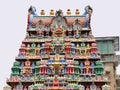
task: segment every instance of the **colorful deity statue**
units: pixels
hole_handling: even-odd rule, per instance
[[[53,81],[53,88],[58,89],[59,89],[59,81],[56,75],[55,78]]]
[[[80,64],[80,68],[81,74],[83,74],[83,70],[84,66],[82,61]]]
[[[50,45],[51,44],[47,43],[45,45],[45,53],[48,54],[50,53]]]
[[[85,7],[85,12],[86,13],[82,14],[86,16],[86,27],[91,28],[90,25],[91,17],[93,10],[91,7],[91,5],[90,7],[89,5]]]
[[[66,45],[65,50],[66,54],[70,54],[71,52],[71,46],[70,45]]]
[[[65,45],[62,45],[61,48],[61,52],[64,52],[65,50]]]
[[[87,75],[91,74],[90,69],[90,62],[87,58],[86,61],[84,63],[85,67],[84,65],[85,69],[84,67],[84,74],[89,74]]]
[[[36,45],[35,43],[32,43],[30,49],[30,55],[35,55],[35,51]]]
[[[85,54],[86,46],[84,42],[82,42],[80,48],[80,53],[83,57]]]
[[[76,49],[76,54],[79,55],[80,55],[80,48],[79,44],[77,44]]]
[[[32,72],[31,67],[31,63],[28,59],[26,62],[25,60],[25,65],[22,71],[21,70],[22,74],[31,74]]]
[[[97,44],[96,43],[92,43],[91,46],[91,55],[92,57],[96,57],[98,55],[98,51]]]
[[[25,44],[22,44],[20,49],[19,50],[19,54],[21,55],[25,55],[26,53],[26,49]]]
[[[38,55],[40,54],[40,45],[39,43],[35,49],[35,54]]]
[[[87,44],[85,52],[86,55],[90,55],[91,47],[90,49],[90,44]]]
[[[91,74],[94,74],[95,73],[94,70],[95,65],[94,62],[91,62],[91,70],[92,68]]]
[[[26,50],[26,55],[29,55],[30,53],[30,44],[28,44]]]
[[[75,52],[75,44],[73,43],[71,43],[71,52],[74,56]]]
[[[51,48],[51,52],[54,53],[55,49],[55,47],[56,46],[52,45],[49,47]]]
[[[30,8],[28,10],[28,20],[27,29],[31,29],[32,27],[32,22],[33,16],[37,16],[38,15],[34,12],[36,12],[36,8],[34,6],[30,6]]]

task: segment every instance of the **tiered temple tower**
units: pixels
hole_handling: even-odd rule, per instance
[[[92,34],[90,23],[92,11],[93,11],[91,7],[86,5],[85,9],[85,13],[81,15],[79,10],[77,9],[76,8],[75,15],[71,15],[71,12],[69,8],[67,11],[67,15],[63,15],[62,9],[55,12],[52,9],[49,16],[46,16],[44,10],[41,10],[40,14],[42,15],[38,16],[35,12],[36,11],[35,7],[31,6],[28,11],[28,16],[27,33],[25,38],[22,42],[21,47],[20,47],[18,56],[15,59],[15,61],[12,68],[11,67],[12,72],[9,79],[7,80],[7,84],[10,86],[3,89],[8,90],[110,90],[109,82],[109,78],[108,76],[104,74],[104,67],[102,62],[101,61],[100,53],[99,53],[95,38]]]

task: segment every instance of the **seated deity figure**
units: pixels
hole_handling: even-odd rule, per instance
[[[90,62],[87,58],[86,61],[84,63],[84,68],[85,66],[84,70],[84,74],[90,74]]]
[[[26,62],[25,60],[25,65],[22,71],[22,74],[31,74],[32,73],[31,66],[30,67],[31,63],[28,59]]]

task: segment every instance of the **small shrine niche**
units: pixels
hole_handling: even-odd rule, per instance
[[[66,25],[67,21],[66,21],[65,17],[62,16],[62,14],[63,14],[61,10],[57,11],[56,12],[56,16],[55,17],[52,21],[51,28],[52,36],[56,36],[59,37],[67,35],[66,34]]]

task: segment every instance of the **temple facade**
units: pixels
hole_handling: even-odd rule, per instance
[[[32,6],[28,9],[28,19],[27,26],[26,35],[23,41],[19,50],[19,54],[16,56],[15,61],[11,70],[12,71],[9,78],[8,77],[7,82],[8,86],[5,86],[3,90],[116,90],[115,69],[118,63],[118,56],[116,56],[115,51],[119,51],[119,37],[99,37],[95,38],[92,33],[91,24],[90,26],[92,12],[93,10],[90,6],[86,6],[83,14],[80,13],[79,9],[76,9],[75,13],[76,14],[72,15],[70,9],[68,9],[65,16],[62,10],[58,10],[54,12],[54,10],[51,10],[49,16],[46,16],[44,10],[41,10],[39,15],[36,14],[36,8]]]

